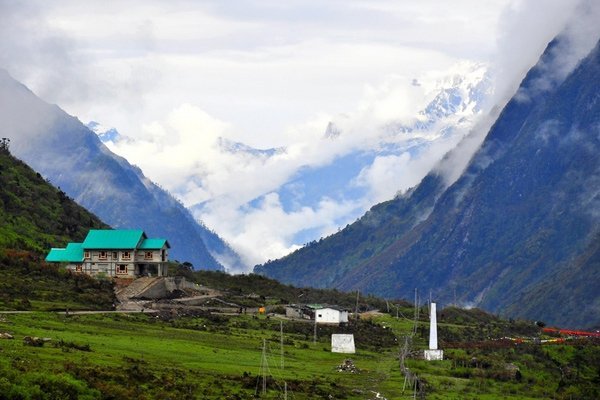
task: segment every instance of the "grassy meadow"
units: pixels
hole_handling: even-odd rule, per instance
[[[404,339],[413,329],[412,321],[383,314],[345,327],[319,327],[317,343],[313,343],[313,324],[251,315],[225,316],[207,314],[175,317],[168,313],[63,315],[47,311],[21,314],[0,314],[0,332],[9,332],[15,339],[0,339],[0,399],[285,399],[345,399],[375,399],[378,393],[386,399],[413,398],[413,388],[405,382],[399,366],[399,352]],[[583,342],[579,345],[544,346],[529,344],[497,349],[467,348],[445,348],[445,361],[428,362],[412,357],[406,358],[406,365],[421,381],[417,398],[438,399],[593,399],[598,393],[600,351],[597,344]],[[330,353],[330,336],[331,332],[354,332],[358,353],[351,355]],[[427,338],[418,329],[410,346],[414,352],[425,347]],[[52,339],[39,347],[25,345],[22,340],[26,335]],[[339,372],[337,368],[347,358],[351,358],[359,372]],[[441,332],[447,324],[454,329],[474,329],[474,326],[440,323]],[[267,372],[267,394],[262,394],[262,367]],[[518,375],[506,370],[507,364],[518,367]],[[280,326],[283,326],[283,364],[282,366]],[[262,361],[265,342],[266,364]]]
[[[283,322],[284,336],[284,359],[281,367],[280,321],[245,315],[232,318],[179,318],[172,321],[155,314],[101,314],[65,316],[53,313],[32,313],[27,314],[4,314],[0,320],[0,332],[10,332],[16,339],[0,341],[0,398],[223,398],[239,399],[254,398],[258,384],[259,392],[263,384],[260,380],[263,340],[265,341],[268,365],[267,398],[283,398],[283,389],[287,383],[288,398],[306,399],[313,398],[370,398],[374,392],[385,390],[393,398],[401,395],[399,389],[403,379],[397,367],[395,347],[380,349],[360,349],[351,357],[360,373],[337,372],[337,367],[347,356],[330,352],[329,336],[320,338],[315,344],[305,333],[285,333],[287,321]],[[25,336],[47,337],[53,339],[40,347],[25,346],[21,339]],[[54,393],[46,397],[40,393]]]

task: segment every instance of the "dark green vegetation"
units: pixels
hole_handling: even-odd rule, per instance
[[[600,166],[600,47],[596,47],[565,80],[558,81],[549,68],[562,58],[561,49],[568,44],[555,41],[549,45],[538,66],[532,69],[522,83],[518,95],[508,103],[461,177],[449,187],[445,187],[445,177],[434,171],[415,188],[402,196],[374,207],[356,222],[331,237],[310,244],[289,256],[256,267],[255,271],[286,283],[362,291],[390,298],[411,298],[415,286],[426,292],[434,288],[434,297],[443,302],[474,303],[485,309],[516,317],[538,318],[556,324],[575,327],[593,326],[600,323],[600,240],[600,204],[598,200],[598,173]],[[450,154],[443,165],[448,165],[456,154]],[[540,89],[540,82],[550,83],[545,90]]]
[[[391,306],[386,301],[371,295],[363,296],[356,292],[350,293],[327,289],[301,288],[283,284],[275,280],[257,274],[241,275],[229,275],[223,272],[207,271],[190,271],[183,267],[171,268],[171,274],[184,276],[189,280],[208,287],[225,291],[225,300],[248,307],[256,307],[264,305],[283,304],[326,304],[337,305],[355,312],[358,303],[358,311],[362,312],[375,309],[386,310]],[[394,300],[395,304],[409,305],[406,301]]]
[[[91,309],[111,309],[114,299],[111,283],[100,281],[84,276],[72,274],[56,266],[44,263],[43,259],[51,246],[64,246],[68,241],[83,240],[89,228],[107,228],[96,216],[76,204],[61,191],[48,184],[44,179],[25,164],[10,155],[7,141],[0,148],[0,310]]]
[[[0,149],[0,248],[33,251],[40,254],[47,253],[51,247],[65,246],[69,240],[83,240],[89,229],[94,228],[104,228],[108,227],[95,216],[77,204],[63,192],[47,183],[41,176],[24,163],[12,156],[9,151],[9,145],[7,141]]]
[[[407,363],[412,369],[420,369],[428,399],[495,399],[499,398],[518,399],[525,398],[580,399],[597,399],[600,394],[600,378],[597,366],[600,359],[599,345],[583,341],[580,345],[570,346],[542,346],[525,343],[502,348],[481,348],[449,349],[445,351],[445,360],[438,363],[430,363],[414,360]]]
[[[115,300],[112,282],[94,279],[84,275],[71,273],[60,267],[44,263],[38,254],[27,252],[21,252],[13,250],[0,249],[0,273],[2,277],[0,281],[0,310],[63,310],[67,309],[86,310],[110,310]]]

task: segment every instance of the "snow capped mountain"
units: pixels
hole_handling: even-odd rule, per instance
[[[391,298],[410,298],[416,287],[422,293],[430,292],[442,302],[467,304],[516,317],[540,318],[549,323],[571,326],[595,326],[600,320],[600,298],[598,290],[600,279],[600,199],[598,180],[600,168],[600,40],[586,57],[580,53],[569,56],[569,50],[575,48],[571,37],[564,35],[551,42],[537,64],[527,74],[475,152],[464,157],[456,146],[442,161],[446,165],[455,157],[467,158],[468,162],[455,181],[448,183],[444,168],[433,169],[416,187],[397,197],[374,206],[358,220],[337,233],[277,260],[257,266],[255,271],[290,284],[355,290]],[[451,119],[465,108],[450,94],[456,91],[445,90],[443,97],[450,101],[434,102],[437,118],[450,105],[456,114],[448,113]],[[565,60],[571,61],[572,71],[564,70]]]
[[[260,149],[256,149],[252,147],[242,143],[238,142],[234,142],[222,137],[217,138],[219,148],[222,152],[229,153],[245,153],[251,156],[259,158],[268,158],[281,153],[286,150],[282,148]]]
[[[304,244],[328,235],[356,219],[375,203],[387,200],[415,186],[448,151],[453,148],[487,110],[486,100],[491,96],[493,87],[485,63],[461,62],[449,70],[416,77],[389,76],[380,86],[368,89],[364,101],[353,112],[316,119],[282,133],[284,146],[259,149],[234,138],[223,123],[210,118],[205,112],[188,105],[176,110],[162,122],[153,125],[150,132],[131,138],[95,124],[89,125],[111,150],[143,168],[153,180],[161,183],[187,206],[198,220],[202,220],[233,246],[248,266],[283,256]],[[148,160],[165,158],[166,152],[183,155],[178,161],[163,165]],[[146,149],[140,156],[139,148]]]
[[[356,134],[351,123],[342,118],[338,121],[330,121],[326,124],[321,140],[324,146],[340,147],[338,154],[329,162],[323,165],[301,167],[281,185],[252,199],[244,207],[259,209],[269,196],[276,194],[284,212],[291,213],[307,207],[316,210],[326,201],[332,201],[347,206],[347,212],[337,216],[330,221],[326,231],[321,224],[295,232],[292,239],[293,244],[300,245],[315,240],[354,220],[365,212],[373,203],[391,198],[397,193],[416,185],[435,163],[469,131],[479,115],[485,111],[485,101],[493,92],[492,82],[485,64],[462,63],[446,77],[413,79],[410,84],[425,92],[423,106],[411,117],[386,123],[379,127],[373,127],[377,134],[345,150],[347,136]],[[286,153],[286,148],[259,150],[238,143],[222,146],[229,151],[233,150],[261,158],[263,162]],[[418,175],[406,176],[407,162],[421,160],[425,164]],[[386,190],[381,193],[369,193],[378,190],[372,187],[381,184],[375,175],[389,177]],[[199,203],[190,208],[198,215],[204,215],[206,203]],[[228,142],[220,139],[222,145]]]
[[[95,121],[91,121],[85,126],[97,135],[100,140],[104,143],[115,142],[121,139],[120,133],[114,128],[108,128]]]
[[[485,101],[492,93],[492,80],[485,64],[475,63],[461,63],[451,74],[442,78],[426,83],[413,79],[412,84],[416,86],[427,85],[426,93],[427,103],[416,115],[414,123],[408,124],[400,122],[390,123],[386,129],[391,133],[413,133],[417,132],[426,133],[449,133],[448,129],[435,129],[439,128],[451,128],[457,125],[471,125],[473,116],[484,110]]]

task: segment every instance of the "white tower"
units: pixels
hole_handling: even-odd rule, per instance
[[[438,349],[437,330],[436,304],[437,303],[431,303],[430,318],[430,327],[429,346],[429,350],[424,350],[424,356],[426,360],[443,360],[443,350]]]

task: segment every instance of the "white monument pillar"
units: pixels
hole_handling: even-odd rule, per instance
[[[430,326],[429,349],[432,350],[437,350],[438,348],[437,333],[437,326],[436,307],[436,303],[431,303],[430,318]]]
[[[424,356],[426,360],[443,360],[443,350],[438,350],[437,329],[436,304],[432,302],[430,305],[430,327],[429,346],[429,350],[424,350]]]

